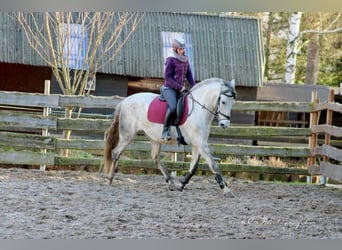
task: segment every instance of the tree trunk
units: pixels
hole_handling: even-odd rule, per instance
[[[296,67],[296,58],[298,51],[298,46],[300,27],[302,12],[295,12],[290,15],[289,21],[290,25],[289,28],[288,39],[286,55],[285,76],[284,79],[286,83],[294,83],[295,79]]]
[[[269,12],[268,14],[268,18],[266,34],[265,49],[265,79],[268,79],[269,77],[269,64],[270,50],[270,46],[272,34],[273,24],[274,20],[273,19],[273,12]]]
[[[306,69],[306,73],[305,84],[309,84],[316,85],[318,76],[319,56],[319,35],[317,34],[313,34],[313,36],[308,45],[307,65]]]
[[[317,84],[319,65],[319,53],[320,49],[319,34],[317,33],[312,33],[310,39],[308,46],[307,59],[306,75],[305,80],[305,84],[310,84],[315,85]],[[318,19],[318,16],[314,14],[314,15],[311,16],[311,22],[313,25],[313,30],[315,30],[319,31],[320,27],[320,23]]]

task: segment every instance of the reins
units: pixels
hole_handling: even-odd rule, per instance
[[[201,106],[202,109],[206,109],[208,112],[212,114],[216,117],[217,117],[218,113],[217,111],[215,111],[215,112],[209,109],[206,105],[202,104],[194,98],[191,92],[190,90],[189,95],[191,95],[191,98],[193,103],[195,102],[200,106]],[[218,109],[218,103],[220,98],[218,98],[218,100],[215,106],[214,110],[216,110]],[[194,108],[194,105],[192,105],[192,109],[188,116],[190,116]]]
[[[220,99],[220,95],[218,98],[214,108],[214,111],[210,110],[206,105],[202,104],[193,97],[191,90],[189,91],[189,95],[191,95],[192,103],[192,108],[188,115],[188,117],[190,116],[194,108],[194,102],[198,104],[201,108],[206,110],[210,113],[216,118],[218,119],[218,115],[222,115],[224,117],[228,120],[230,120],[230,116],[224,114],[218,110]],[[222,95],[222,94],[228,97],[234,97],[235,99],[234,95],[232,96],[225,94],[229,91],[226,91],[219,94]]]

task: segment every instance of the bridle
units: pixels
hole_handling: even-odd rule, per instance
[[[228,89],[220,93],[214,108],[214,111],[210,110],[207,106],[202,104],[194,98],[191,91],[189,91],[189,95],[191,95],[191,97],[192,101],[196,103],[213,115],[214,117],[218,119],[219,114],[228,120],[230,120],[230,116],[222,113],[219,109],[219,104],[221,99],[221,95],[223,95],[227,97],[236,99],[236,94],[233,88],[225,84],[226,87],[228,87]],[[194,105],[192,105],[192,109],[191,112],[189,112],[188,116],[190,116],[193,110]]]
[[[226,91],[220,94],[220,95],[215,106],[215,109],[216,111],[214,115],[218,120],[218,116],[220,115],[227,119],[228,120],[230,120],[230,116],[223,113],[219,110],[219,104],[221,100],[221,95],[223,95],[229,98],[234,98],[235,100],[236,96],[236,95],[234,91],[229,89],[229,90]]]

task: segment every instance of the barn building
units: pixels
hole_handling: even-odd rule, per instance
[[[261,24],[260,19],[247,17],[221,17],[212,15],[181,13],[147,12],[136,30],[113,61],[97,72],[95,90],[90,93],[94,95],[105,96],[117,95],[125,96],[142,91],[159,92],[159,88],[163,81],[163,72],[165,57],[165,48],[170,42],[170,37],[175,34],[182,35],[187,40],[187,50],[196,82],[212,77],[217,77],[229,80],[235,78],[240,100],[255,100],[257,88],[262,86],[264,69],[264,57]],[[0,90],[13,91],[33,92],[44,93],[44,80],[52,80],[52,93],[59,93],[59,88],[55,81],[51,70],[29,46],[20,24],[7,12],[0,12],[0,60]]]
[[[224,17],[195,14],[148,12],[144,16],[138,28],[129,39],[127,43],[113,61],[97,72],[96,87],[94,94],[107,94],[105,81],[111,82],[109,90],[116,92],[121,89],[120,93],[124,96],[130,93],[130,87],[154,89],[155,81],[148,83],[150,78],[162,80],[165,56],[163,52],[170,40],[165,40],[174,32],[186,37],[187,43],[187,49],[193,68],[195,80],[199,81],[211,77],[220,77],[226,79],[236,78],[237,86],[244,87],[262,87],[263,77],[264,57],[260,19],[245,17]],[[20,24],[6,12],[0,12],[0,34],[2,38],[0,42],[1,51],[0,58],[2,72],[6,76],[7,84],[1,84],[1,90],[35,91],[39,92],[39,87],[34,85],[42,85],[41,79],[37,84],[19,84],[22,80],[37,79],[41,78],[45,80],[51,73],[39,56],[31,49],[27,42]],[[138,81],[142,81],[141,85],[134,83]]]

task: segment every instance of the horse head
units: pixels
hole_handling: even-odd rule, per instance
[[[217,103],[217,112],[216,112],[218,119],[219,125],[223,128],[230,126],[230,120],[231,110],[236,98],[237,94],[235,88],[235,79],[230,80],[232,81],[226,82],[228,81],[223,81],[223,82],[220,93]]]

